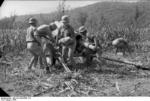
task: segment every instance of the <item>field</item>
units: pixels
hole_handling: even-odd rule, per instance
[[[76,64],[68,67],[73,71],[72,75],[66,74],[64,70],[61,65],[56,66],[56,68],[52,68],[51,73],[47,76],[38,66],[35,70],[28,72],[25,71],[29,63],[31,56],[26,49],[26,44],[25,39],[26,31],[23,29],[12,30],[8,30],[2,29],[0,32],[0,48],[3,52],[3,57],[0,61],[6,63],[0,63],[0,86],[11,96],[60,96],[91,96],[149,96],[150,94],[149,86],[150,80],[150,71],[142,70],[135,68],[134,66],[107,61],[102,61],[99,63],[94,60],[89,67],[83,64],[79,62],[82,62],[77,58],[75,58]],[[134,48],[134,52],[130,55],[124,57],[124,59],[127,59],[134,62],[141,62],[145,68],[149,68],[150,59],[149,58],[150,55],[149,50],[150,50],[149,43],[149,29],[142,29],[129,27],[127,28],[118,26],[120,27],[115,28],[117,29],[108,27],[103,29],[98,35],[100,42],[102,46],[103,55],[106,55],[111,58],[123,58],[122,56],[115,55],[113,49],[109,44],[112,40],[118,37],[118,35],[125,36],[131,42],[131,46]]]
[[[70,67],[73,72],[72,76],[71,77],[67,75],[64,71],[64,69],[59,66],[55,70],[54,67],[49,75],[47,75],[39,69],[38,68],[32,71],[28,72],[24,71],[27,66],[31,57],[29,53],[25,52],[26,54],[21,53],[18,55],[10,56],[12,55],[7,53],[6,58],[10,61],[6,63],[11,63],[10,65],[2,64],[1,65],[1,71],[0,75],[1,83],[0,82],[1,88],[2,88],[11,96],[49,96],[49,97],[53,96],[57,97],[58,96],[66,97],[71,96],[79,96],[77,97],[84,96],[92,96],[90,97],[97,96],[150,96],[150,91],[148,88],[150,87],[149,82],[150,84],[150,71],[146,71],[138,69],[133,66],[130,65],[120,64],[114,62],[106,61],[102,63],[98,63],[95,61],[89,66],[84,66],[83,64],[79,63],[75,65]],[[147,68],[149,65],[149,59],[150,53],[148,52],[135,52],[130,56],[126,56],[125,58],[135,62],[141,61]],[[104,52],[103,55],[107,55],[111,57],[115,57],[119,58],[121,56],[115,56],[113,52]],[[7,68],[7,72],[6,77],[4,72],[5,68]],[[78,62],[78,59],[76,59],[76,62]]]

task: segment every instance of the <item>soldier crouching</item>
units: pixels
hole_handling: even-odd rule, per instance
[[[92,61],[94,56],[98,57],[99,58],[101,54],[101,50],[99,46],[98,48],[98,42],[97,38],[93,35],[89,36],[91,35],[87,35],[87,31],[85,27],[83,26],[82,25],[79,29],[79,33],[76,37],[76,50],[75,52],[81,55],[82,57],[83,55],[84,61],[87,65],[91,65],[90,64]]]
[[[126,39],[122,38],[118,38],[114,40],[113,39],[112,44],[116,49],[115,53],[117,54],[118,52],[122,52],[124,56],[126,52],[132,53],[131,52],[131,50],[128,43]]]

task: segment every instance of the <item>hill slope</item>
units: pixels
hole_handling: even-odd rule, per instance
[[[70,14],[72,18],[76,19],[81,15],[78,15],[82,12],[83,14],[83,12],[87,14],[87,17],[89,17],[93,15],[96,17],[101,18],[99,17],[104,16],[106,20],[112,24],[114,24],[120,22],[124,22],[132,19],[136,16],[138,17],[137,19],[140,24],[145,25],[149,24],[150,22],[150,2],[146,2],[132,3],[115,2],[101,2],[103,3],[98,3],[75,9],[70,11],[69,14]],[[30,16],[35,16],[41,21],[43,19],[52,19],[53,16],[54,17],[55,13],[50,13],[52,14],[42,14],[30,15],[18,17],[18,20],[24,19],[29,17]],[[137,15],[135,14],[138,13]],[[96,18],[95,20],[97,20]],[[56,18],[53,18],[54,19]]]
[[[88,27],[95,25],[96,26],[102,24],[108,24],[113,25],[122,24],[127,25],[135,23],[141,27],[143,27],[147,26],[150,22],[150,2],[140,2],[136,3],[114,2],[102,2],[98,3],[90,5],[83,7],[78,8],[71,10],[68,12],[71,17],[71,22],[75,28],[79,27],[80,25],[84,24]],[[55,20],[57,20],[56,15],[59,13],[54,12],[53,13],[47,14],[39,14],[29,15],[19,16],[16,18],[16,22],[20,22],[27,24],[28,18],[33,16],[38,19],[40,24],[47,23],[47,24],[52,21]]]

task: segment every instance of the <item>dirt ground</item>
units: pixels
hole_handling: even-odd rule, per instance
[[[95,60],[90,66],[86,66],[80,63],[75,64],[77,65],[69,66],[73,72],[71,76],[69,74],[65,73],[63,68],[61,66],[57,66],[57,68],[53,68],[50,74],[48,75],[44,74],[41,69],[36,69],[32,71],[28,72],[25,71],[25,69],[29,63],[30,55],[21,55],[23,56],[18,56],[11,58],[8,55],[7,59],[13,63],[11,65],[1,64],[0,83],[1,88],[2,88],[11,96],[47,96],[51,97],[53,96],[57,97],[57,96],[61,97],[74,96],[80,97],[81,96],[89,96],[93,97],[100,96],[150,96],[150,71],[142,70],[135,68],[134,66],[116,63],[114,62],[106,61],[102,63],[97,63]],[[147,68],[149,65],[149,59],[150,53],[135,53],[137,54],[132,54],[132,56],[125,57],[126,59],[137,62],[142,62]],[[106,53],[109,57],[116,57],[115,55]],[[5,72],[4,71],[6,68],[7,72],[6,77],[4,76]]]

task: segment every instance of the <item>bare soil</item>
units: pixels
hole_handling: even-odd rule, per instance
[[[11,63],[12,61],[11,65],[9,65],[1,64],[0,81],[0,86],[11,96],[49,96],[47,97],[57,96],[61,97],[74,96],[80,97],[81,96],[90,96],[94,97],[99,96],[150,96],[150,71],[142,70],[135,68],[134,66],[116,63],[114,62],[106,61],[102,63],[98,63],[95,61],[89,66],[84,65],[80,63],[78,63],[72,66],[69,66],[73,72],[71,75],[64,72],[64,70],[61,66],[57,66],[57,68],[53,68],[50,74],[46,74],[38,67],[37,69],[30,71],[24,71],[27,66],[29,62],[31,56],[29,55],[25,55],[27,56],[16,56],[12,58],[9,55],[7,58]],[[131,55],[133,56],[126,56],[125,58],[131,61],[140,62],[144,63],[142,64],[148,68],[149,68],[149,59],[150,53],[135,53]],[[119,57],[111,53],[105,53],[110,57]],[[6,79],[4,73],[5,68],[7,70]]]

